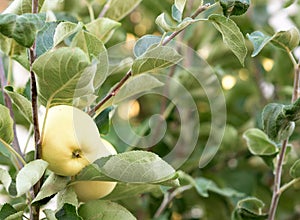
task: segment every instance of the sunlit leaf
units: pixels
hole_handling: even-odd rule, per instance
[[[231,20],[231,19],[221,15],[213,14],[214,15],[210,15],[208,19],[213,23],[217,30],[221,33],[223,38],[223,42],[226,44],[239,60],[242,65],[244,65],[244,61],[247,54],[247,46],[246,48],[244,37],[236,23]]]
[[[172,20],[166,13],[162,13],[156,18],[155,23],[160,27],[166,32],[171,32],[178,31],[182,30],[195,21],[194,19],[188,17],[183,20],[180,22],[179,23]]]
[[[61,176],[59,176],[53,173],[51,173],[51,174],[46,180],[42,186],[38,194],[32,202],[33,203],[34,203],[45,198],[49,197],[58,192],[66,188],[68,181],[69,183],[69,178]]]
[[[142,56],[150,47],[157,44],[161,41],[161,37],[152,35],[145,35],[138,39],[134,46],[134,50],[133,51],[135,56],[138,57]]]
[[[110,39],[116,28],[117,28],[121,26],[121,23],[120,23],[108,18],[99,18],[85,25],[86,29],[93,34],[100,40],[104,43],[105,43]]]
[[[110,6],[108,10],[105,15],[105,17],[107,17],[113,20],[119,21],[120,20],[130,13],[142,0],[126,0],[128,1],[120,0],[113,0],[110,2]]]
[[[32,117],[32,111],[31,102],[26,98],[20,94],[16,92],[13,91],[13,87],[9,86],[7,86],[6,88],[5,86],[5,91],[9,96],[14,104],[15,104],[18,109],[28,121],[28,122],[32,123],[33,122]]]
[[[8,108],[0,104],[0,138],[4,141],[9,144],[13,141],[14,136],[13,129],[13,121],[11,117],[10,118],[10,113]]]
[[[119,219],[126,220],[135,220],[136,218],[126,209],[122,206],[116,203],[110,201],[102,200],[97,200],[95,201],[91,201],[81,205],[79,208],[78,212],[81,217],[85,220],[99,219],[104,220],[121,220]]]
[[[82,29],[83,25],[83,24],[79,22],[78,24],[73,23],[69,22],[63,22],[59,23],[55,31],[53,41],[53,47],[57,46],[60,43],[73,34],[77,32]]]
[[[172,15],[173,19],[179,22],[183,21],[182,20],[182,16],[183,12],[186,2],[186,0],[175,0],[174,4],[172,6]]]
[[[300,160],[297,160],[290,169],[290,175],[294,178],[300,178]]]
[[[114,201],[126,199],[141,195],[141,194],[146,193],[152,192],[157,193],[162,193],[159,185],[147,184],[136,184],[122,183],[118,183],[115,188],[110,194],[105,197],[104,198],[104,199]]]
[[[98,159],[92,164],[86,167],[76,176],[75,180],[94,180],[113,181],[131,183],[144,183],[161,184],[177,177],[175,170],[167,163],[154,153],[143,151],[131,151]],[[176,184],[176,180],[175,182],[170,185]]]
[[[163,68],[166,68],[175,64],[179,62],[182,58],[182,57],[174,48],[166,46],[156,46],[148,49],[144,54],[140,56],[133,62],[132,69],[133,74],[138,74],[151,71],[156,71]]]
[[[53,104],[71,104],[74,98],[80,97],[89,94],[93,94],[94,90],[93,81],[96,70],[96,66],[87,66],[90,64],[88,56],[79,48],[63,48],[55,49],[45,53],[36,60],[33,65],[33,69],[37,76],[38,87],[39,91],[39,97],[42,104],[45,106],[48,100]]]
[[[267,135],[262,131],[258,129],[254,128],[252,129],[248,129],[248,130],[244,132],[243,137],[246,139],[248,148],[250,152],[254,155],[268,156],[276,154],[278,151],[278,149],[275,143],[269,139]]]
[[[17,197],[18,196],[20,196],[29,191],[32,186],[39,181],[39,180],[43,175],[48,165],[48,163],[40,159],[31,162],[27,164],[21,169],[17,175],[16,180]]]
[[[163,86],[164,84],[153,76],[152,76],[148,74],[142,74],[132,77],[122,86],[120,90],[116,95],[113,101],[114,105],[121,102],[127,99],[143,92],[145,92],[157,87]]]
[[[57,205],[58,209],[61,209],[64,205],[65,204],[70,204],[76,207],[78,206],[78,201],[77,196],[75,192],[72,187],[68,187],[58,193],[57,200]]]
[[[0,168],[0,181],[3,185],[7,192],[9,192],[9,187],[12,181],[11,177],[7,170]]]

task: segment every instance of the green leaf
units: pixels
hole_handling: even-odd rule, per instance
[[[101,52],[105,51],[105,48],[103,43],[95,36],[85,31],[79,31],[74,37],[70,46],[73,47],[77,47],[84,51],[90,58],[91,61],[94,58],[92,57],[97,57]]]
[[[300,37],[299,31],[295,28],[285,31],[281,31],[276,33],[272,36],[268,36],[262,33],[263,32],[256,31],[250,34],[247,34],[247,36],[252,43],[254,47],[254,50],[251,56],[253,57],[257,55],[265,46],[267,44],[270,42],[276,46],[289,52],[291,51],[299,45]]]
[[[128,1],[120,0],[111,0],[109,9],[108,10],[105,15],[105,17],[107,17],[113,20],[119,21],[120,20],[130,13],[142,0],[126,0]]]
[[[120,23],[108,18],[97,18],[97,19],[85,25],[86,29],[91,33],[95,35],[100,40],[105,43],[110,39],[116,29],[121,26],[121,23]]]
[[[55,215],[55,217],[59,220],[82,220],[82,218],[81,218],[77,215],[76,208],[76,207],[70,204],[64,204],[64,205]]]
[[[179,62],[182,58],[182,57],[173,47],[163,46],[155,46],[157,47],[152,47],[147,50],[144,54],[135,59],[132,66],[132,70],[133,74],[138,74],[151,71],[157,71],[163,68],[166,68],[175,64]]]
[[[114,108],[115,107],[111,106],[105,109],[98,115],[97,116],[94,120],[97,126],[99,133],[103,134],[107,134],[109,130],[109,114]]]
[[[240,30],[238,26],[236,25],[234,21],[221,15],[214,14],[209,16],[209,21],[211,21],[218,31],[222,34],[224,44],[225,43],[239,60],[242,65],[244,65],[244,61],[247,54],[247,49],[243,35]]]
[[[57,218],[55,216],[55,211],[48,209],[47,209],[43,210],[43,211],[45,215],[47,220],[57,220]]]
[[[285,0],[284,3],[283,7],[286,8],[290,6],[296,2],[298,1],[296,0]]]
[[[150,47],[157,44],[161,41],[161,37],[152,35],[145,35],[138,39],[134,46],[133,52],[134,52],[135,57],[139,57],[143,55]]]
[[[297,160],[292,166],[290,169],[290,171],[289,171],[291,176],[296,179],[296,178],[300,178],[300,160]]]
[[[299,104],[300,106],[300,101],[299,98],[296,102],[291,105],[286,105],[275,103],[271,103],[265,106],[262,113],[263,129],[268,136],[273,140],[277,142],[279,142],[288,138],[293,132],[295,125],[294,121],[300,120],[299,119],[300,113]]]
[[[11,177],[7,170],[0,168],[0,181],[3,185],[7,192],[9,192],[9,187],[12,181]]]
[[[0,49],[5,55],[9,55],[9,54],[11,50],[12,39],[9,38],[0,33]]]
[[[5,92],[8,94],[12,101],[14,103],[18,110],[19,110],[29,123],[33,123],[32,115],[32,111],[31,102],[26,98],[20,94],[16,92],[13,91],[13,87],[9,86],[6,86],[5,88]]]
[[[109,63],[108,65],[108,56],[107,51],[103,43],[95,36],[85,31],[79,31],[75,37],[74,37],[72,42],[71,45],[73,47],[78,47],[84,51],[90,58],[91,62],[93,59],[93,64],[96,68],[97,69],[94,80],[94,87],[97,88],[105,81],[107,75]]]
[[[220,4],[223,9],[223,14],[227,17],[234,15],[241,15],[245,13],[248,9],[250,5],[250,0],[220,0]]]
[[[265,212],[264,214],[262,210],[264,206],[264,203],[260,200],[254,197],[249,197],[244,199],[243,199],[238,202],[234,212],[234,214],[232,217],[233,220],[250,219],[255,219],[262,220],[266,219],[267,215]]]
[[[75,180],[94,180],[113,181],[131,183],[143,183],[162,184],[162,183],[177,177],[175,170],[167,163],[154,153],[143,151],[131,151],[98,159],[94,163],[87,166],[76,176]]]
[[[164,13],[162,13],[156,18],[155,23],[160,27],[166,32],[170,32],[179,31],[185,29],[187,26],[196,21],[196,20],[193,19],[189,17],[186,18],[180,22],[179,23],[174,21],[170,18],[168,14]]]
[[[5,220],[23,220],[23,211],[18,211],[20,212],[17,212],[5,218]]]
[[[11,117],[10,118],[10,113],[8,108],[0,104],[0,139],[1,139],[5,142],[9,144],[13,141],[14,136],[13,129],[13,121]]]
[[[43,175],[48,165],[48,163],[47,162],[40,159],[31,162],[27,164],[21,169],[17,175],[16,180],[17,197],[18,197],[29,191],[32,186],[39,181],[39,180]]]
[[[64,205],[65,204],[70,204],[76,207],[78,206],[78,201],[77,196],[75,192],[72,187],[68,187],[58,193],[57,200],[57,205],[58,209],[61,209]]]
[[[84,204],[79,207],[78,212],[82,219],[87,220],[97,219],[106,220],[121,220],[119,219],[126,220],[135,220],[136,218],[126,209],[122,206],[116,203],[104,200],[98,200],[94,201],[91,201]]]
[[[285,50],[290,51],[291,51],[299,45],[300,37],[300,35],[298,29],[294,27],[286,31],[282,31],[278,32],[272,37],[272,41],[271,42],[276,46]]]
[[[12,38],[21,45],[28,48],[31,47],[34,42],[38,30],[42,29],[45,23],[45,14],[26,14],[18,16],[19,15],[11,14],[0,14],[0,32],[4,35],[10,38]]]
[[[60,22],[56,28],[54,35],[53,41],[53,47],[57,46],[59,44],[67,38],[74,34],[75,33],[81,30],[82,30],[83,24],[79,22],[78,24],[73,23],[69,22]]]
[[[275,155],[278,151],[278,149],[275,143],[269,139],[267,135],[262,131],[258,129],[254,128],[250,129],[248,129],[248,130],[244,132],[243,137],[247,142],[247,145],[250,152],[254,155],[266,156]]]
[[[17,213],[17,210],[14,209],[13,206],[7,203],[5,203],[2,207],[0,213],[0,219],[6,220],[5,219],[9,218],[9,216],[10,216]],[[18,218],[16,219],[20,219],[22,218]]]
[[[44,27],[39,31],[38,32],[36,38],[36,53],[37,57],[38,57],[44,53],[49,50],[53,47],[53,39],[55,31],[58,25],[58,22],[46,22]]]
[[[263,33],[259,31],[256,31],[250,34],[247,34],[248,39],[252,42],[254,49],[251,56],[253,57],[257,55],[264,47],[265,45],[271,41],[271,37],[269,36],[264,35]]]
[[[67,185],[69,181],[69,178],[61,176],[59,176],[53,173],[51,173],[51,174],[46,180],[42,186],[38,194],[32,202],[33,203],[34,203],[43,199],[51,196],[64,189]]]
[[[154,192],[155,193],[161,193],[161,190],[159,185],[147,184],[140,184],[118,183],[113,191],[105,197],[104,198],[104,199],[114,201],[127,199],[133,197],[138,196],[144,193]]]
[[[56,49],[45,53],[36,60],[33,65],[33,69],[37,76],[38,87],[39,91],[39,97],[42,104],[45,105],[48,101],[54,104],[71,104],[74,98],[77,98],[89,94],[93,94],[94,88],[92,83],[96,69],[94,66],[89,66],[89,59],[81,49],[77,48],[63,48]]]
[[[151,90],[151,89],[163,86],[164,84],[153,76],[152,76],[148,74],[139,74],[141,75],[134,76],[129,79],[121,88],[119,92],[116,95],[113,101],[113,105],[121,102],[127,99],[143,92]]]
[[[3,13],[7,14],[8,13],[17,14],[21,15],[19,14],[31,13],[32,11],[32,0],[15,0],[10,3],[10,5],[5,10]],[[39,10],[40,9],[44,2],[44,0],[39,0],[38,2],[39,6]]]
[[[186,2],[186,0],[175,0],[174,4],[172,6],[172,15],[173,19],[179,22],[183,21],[182,20],[182,16]]]

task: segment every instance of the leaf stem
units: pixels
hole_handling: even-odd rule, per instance
[[[295,178],[297,179],[293,179],[289,182],[284,185],[280,188],[279,193],[281,194],[286,190],[297,182],[300,181],[300,178]]]
[[[10,115],[13,120],[13,131],[14,135],[13,144],[14,151],[18,153],[19,156],[23,159],[22,151],[21,151],[17,135],[16,128],[16,124],[14,115],[12,107],[12,102],[10,98],[6,93],[4,90],[4,88],[7,84],[7,82],[5,76],[4,67],[2,58],[1,56],[0,63],[0,81],[1,89],[4,99],[5,104],[8,109],[9,109]],[[18,167],[20,170],[23,166],[23,164],[21,160],[19,160],[18,163]]]
[[[97,111],[99,109],[108,101],[114,96],[116,95],[119,90],[124,84],[132,75],[132,71],[130,68],[126,74],[112,90],[95,106],[87,113],[90,115],[94,115]],[[191,18],[195,19],[198,15],[209,8],[210,4],[206,4],[204,5],[199,7],[191,16]],[[185,29],[181,29],[183,30],[176,31],[174,32],[168,37],[163,40],[162,45],[164,46],[166,45],[180,33]],[[108,0],[107,4],[110,0]],[[100,17],[102,11],[99,16]]]
[[[87,5],[90,17],[90,20],[93,21],[95,20],[95,17],[93,9],[92,4],[91,4],[87,1],[86,0],[86,5]]]

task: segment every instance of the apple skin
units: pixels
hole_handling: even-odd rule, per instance
[[[117,183],[116,182],[96,181],[79,181],[74,183],[73,188],[76,194],[79,201],[86,202],[92,200],[99,199],[111,193],[115,187]],[[109,151],[110,151],[111,155],[117,154],[116,150],[115,149],[109,142],[103,139],[101,139],[104,144]]]
[[[49,164],[48,168],[55,173],[62,176],[74,176],[79,172],[87,165],[99,158],[111,155],[111,151],[102,142],[96,125],[92,118],[86,113],[72,106],[62,105],[57,105],[49,109],[46,118],[44,130],[41,144],[42,148],[42,159],[48,162]]]

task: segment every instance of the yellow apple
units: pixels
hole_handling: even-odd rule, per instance
[[[59,105],[50,108],[46,117],[45,125],[41,145],[42,143],[42,159],[49,163],[49,169],[58,175],[67,176],[74,176],[87,165],[93,162],[98,158],[107,156],[112,154],[111,149],[107,148],[100,138],[98,130],[96,125],[92,118],[86,113],[74,107],[65,105]]]
[[[74,183],[73,188],[75,191],[79,200],[80,201],[84,202],[101,198],[111,193],[115,187],[117,183],[116,182],[96,181],[79,181]],[[107,141],[103,139],[101,140],[104,144],[109,150],[112,155],[117,153],[114,147]]]

